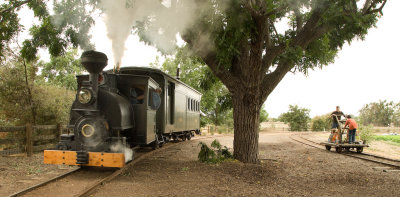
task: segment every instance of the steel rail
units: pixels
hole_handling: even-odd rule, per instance
[[[384,165],[396,168],[400,168],[400,165],[393,164],[381,161],[379,161],[367,158],[361,156],[361,157],[359,155],[369,156],[370,155],[364,154],[360,154],[357,156],[352,154],[347,153],[343,153],[340,155],[343,155],[368,161]],[[295,139],[291,136],[289,136],[291,139],[299,143],[315,148],[323,150],[326,150],[320,146],[323,146],[319,144],[317,145],[319,146],[312,145],[301,141],[297,139]],[[389,159],[390,161],[390,158],[386,158],[382,157],[381,159]],[[338,153],[334,153],[329,151],[329,153],[337,154]],[[312,142],[312,143],[316,143],[317,144],[316,142]]]
[[[380,159],[389,161],[394,162],[399,162],[400,164],[400,160],[389,158],[383,157],[381,156],[368,153],[358,153],[358,154],[367,156],[374,157]],[[309,142],[320,145],[321,147],[322,145],[318,143],[311,140],[305,138],[301,136],[297,136]]]
[[[26,193],[36,189],[44,186],[50,183],[60,179],[77,172],[81,170],[81,168],[77,168],[77,169],[70,171],[55,177],[38,184],[35,185],[27,188],[18,192],[15,193],[9,196],[10,197],[15,197],[20,196]]]
[[[111,174],[87,187],[83,190],[77,195],[75,196],[86,196],[96,189],[97,187],[106,183],[117,177],[119,175],[126,171],[126,170],[134,165],[138,162],[156,153],[176,146],[182,143],[167,143],[162,147],[152,151],[142,154],[137,157],[132,161],[128,162],[123,168],[117,170]],[[23,195],[27,193],[28,192],[35,190],[55,181],[66,177],[79,171],[83,168],[79,168],[74,170],[73,170],[55,177],[25,189],[17,192],[9,196],[10,197],[15,197]],[[203,136],[205,137],[201,137],[190,140],[186,140],[187,142],[192,141],[210,138],[217,137],[219,136]]]
[[[109,182],[116,177],[124,172],[129,168],[133,166],[140,161],[156,153],[176,146],[182,143],[175,143],[173,144],[167,144],[165,145],[161,148],[148,152],[139,156],[129,163],[122,168],[116,171],[110,175],[96,182],[90,186],[81,191],[78,195],[75,196],[80,197],[88,196],[98,187],[105,184],[105,183]],[[195,139],[183,141],[186,142],[193,141],[203,139],[210,138],[210,136],[206,136],[204,137],[200,137]],[[211,136],[214,137],[219,137],[217,136]]]

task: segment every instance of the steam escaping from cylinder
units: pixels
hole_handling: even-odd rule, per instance
[[[115,153],[124,153],[125,159],[125,164],[133,159],[133,151],[130,147],[129,149],[129,145],[126,145],[126,146],[120,141],[118,141],[118,142],[112,145],[111,144],[110,150]]]

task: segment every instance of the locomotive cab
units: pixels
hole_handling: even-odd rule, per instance
[[[156,127],[156,119],[157,111],[161,103],[161,96],[160,98],[161,88],[151,77],[147,76],[133,75],[120,74],[118,82],[118,88],[123,95],[128,99],[131,105],[133,114],[133,121],[134,125],[132,130],[130,131],[128,140],[130,144],[135,145],[147,145],[152,143],[156,140],[155,136],[157,130]]]

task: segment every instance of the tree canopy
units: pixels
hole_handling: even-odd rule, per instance
[[[28,61],[32,61],[37,59],[38,48],[47,48],[50,55],[55,56],[59,56],[63,55],[69,46],[80,47],[83,49],[90,49],[94,47],[90,42],[90,37],[89,33],[90,27],[95,23],[91,15],[95,10],[97,4],[97,0],[82,0],[78,1],[70,0],[55,1],[49,0],[21,0],[19,1],[12,0],[3,2],[0,6],[0,59],[6,58],[5,51],[11,47],[17,40],[18,34],[25,29],[20,22],[18,15],[22,7],[26,6],[29,10],[33,11],[34,17],[38,20],[38,24],[34,24],[29,29],[30,38],[25,39],[22,43],[21,56]],[[49,9],[49,4],[52,5]]]

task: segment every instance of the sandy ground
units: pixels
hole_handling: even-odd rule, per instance
[[[140,162],[118,178],[96,190],[93,196],[400,196],[398,186],[400,182],[399,172],[386,173],[381,170],[373,170],[378,165],[335,153],[304,146],[290,140],[287,133],[260,133],[260,152],[261,164],[245,164],[235,161],[214,165],[197,162],[197,154],[199,150],[198,141],[187,142]],[[231,135],[217,138],[223,145],[231,146],[233,138]],[[207,142],[211,142],[210,138]]]
[[[109,183],[97,189],[92,196],[399,196],[400,172],[384,172],[373,167],[382,167],[376,164],[344,156],[331,151],[320,150],[299,144],[289,138],[290,133],[260,132],[259,151],[260,164],[244,164],[237,161],[226,162],[219,164],[208,164],[197,162],[197,155],[200,148],[197,144],[202,141],[210,144],[213,139],[194,140],[183,142],[143,160]],[[68,167],[42,164],[43,154],[35,154],[33,158],[19,157],[0,157],[0,196],[5,196],[27,187],[43,181],[72,169]],[[381,150],[385,150],[388,154],[398,158],[399,153],[387,146],[392,146],[381,142],[364,151],[375,151],[382,154]],[[232,148],[233,140],[233,135],[215,136],[222,145]],[[326,139],[326,133],[312,133],[306,137],[316,141]],[[66,193],[65,196],[72,196],[72,193]],[[47,191],[47,195],[55,191]],[[69,184],[75,184],[74,180]]]
[[[43,164],[43,153],[38,153],[28,158],[23,154],[11,156],[0,156],[0,196],[5,196],[13,194],[13,193],[34,185],[45,181],[56,176],[67,172],[78,167],[76,167],[51,165]]]

